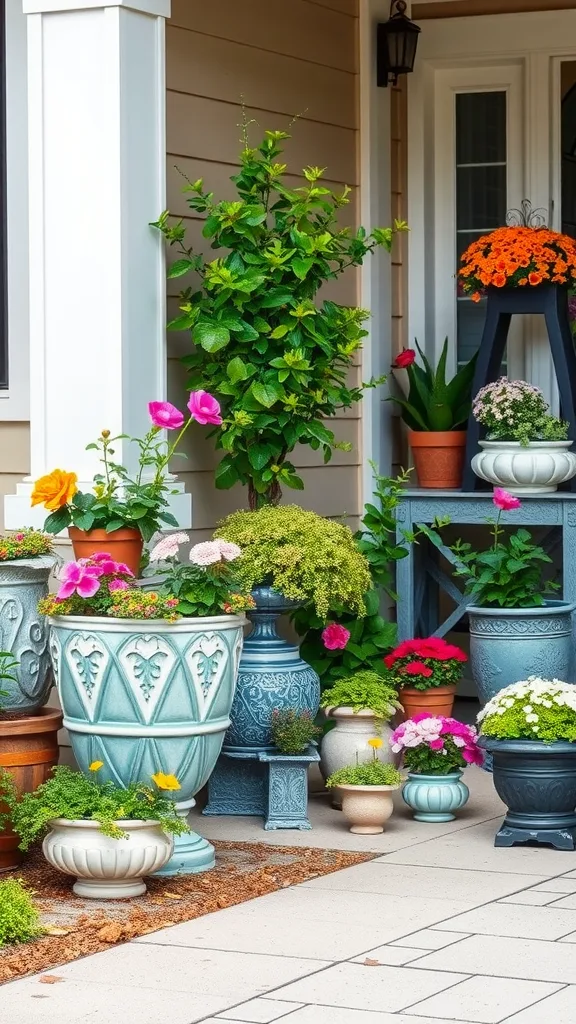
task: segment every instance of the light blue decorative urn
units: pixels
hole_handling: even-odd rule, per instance
[[[48,578],[58,559],[51,554],[0,562],[0,650],[10,653],[19,664],[14,673],[17,677],[17,683],[3,679],[0,688],[9,694],[1,700],[4,710],[13,714],[32,715],[45,704],[52,684],[48,646],[48,627],[45,617],[38,613],[37,606],[40,599],[48,596]]]
[[[194,804],[194,795],[205,785],[215,766],[228,727],[242,645],[245,616],[228,615],[201,619],[181,619],[174,623],[158,620],[127,620],[107,618],[55,617],[50,619],[50,651],[64,718],[78,765],[84,773],[95,759],[105,763],[98,776],[125,786],[136,779],[148,782],[157,771],[177,777],[181,790],[167,794],[175,799],[178,811],[185,817]],[[214,849],[207,841],[194,833],[176,838],[173,857],[158,874],[167,875],[195,873],[214,866]]]
[[[548,601],[544,607],[525,609],[488,608],[473,606],[468,608],[470,643],[470,665],[480,701],[483,706],[501,690],[513,683],[535,676],[547,679],[557,678],[563,681],[572,681],[573,655],[572,618],[576,605],[560,601]]]
[[[410,773],[402,791],[402,795],[405,803],[414,810],[413,819],[424,822],[447,822],[455,819],[455,812],[462,808],[467,802],[469,797],[469,790],[466,784],[461,781],[462,772],[458,771],[447,775],[433,775]]]
[[[256,609],[247,614],[253,625],[253,630],[245,640],[241,658],[236,693],[231,713],[231,726],[226,735],[225,746],[227,750],[259,750],[273,747],[271,729],[273,710],[292,709],[301,712],[308,711],[313,718],[317,715],[320,698],[320,680],[316,672],[300,657],[299,648],[283,639],[277,634],[276,625],[277,618],[298,606],[270,587],[256,587],[252,594],[256,602]]]

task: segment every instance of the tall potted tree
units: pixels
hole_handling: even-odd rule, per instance
[[[375,228],[370,234],[362,227],[353,232],[338,225],[338,214],[349,201],[347,187],[338,195],[322,184],[323,168],[305,167],[303,185],[292,189],[286,181],[286,165],[279,162],[288,133],[271,130],[257,148],[251,148],[245,136],[238,174],[232,177],[239,196],[234,202],[216,201],[199,180],[186,186],[187,202],[194,215],[206,215],[202,234],[222,255],[210,262],[186,245],[183,221],[171,225],[167,211],[154,223],[180,257],[170,266],[170,279],[194,273],[194,283],[181,293],[181,314],[169,325],[172,329],[190,331],[195,351],[184,359],[191,389],[206,387],[221,403],[224,422],[212,433],[223,457],[216,471],[216,487],[226,490],[239,482],[248,486],[250,509],[279,502],[282,488],[304,488],[289,457],[298,443],[322,451],[328,463],[335,448],[348,448],[325,423],[338,409],[348,408],[361,399],[364,387],[374,387],[384,379],[370,381],[362,387],[348,386],[347,375],[366,335],[367,310],[318,300],[319,289],[381,247],[390,252],[394,233],[407,227],[397,220],[392,228]]]

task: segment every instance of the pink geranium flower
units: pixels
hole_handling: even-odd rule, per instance
[[[117,591],[130,589],[129,585],[126,581],[117,579],[109,582],[108,587],[110,593]]]
[[[221,425],[222,419],[220,412],[220,406],[217,400],[211,395],[203,390],[191,392],[188,404],[188,408],[193,419],[202,425]]]
[[[151,420],[154,425],[161,428],[170,430],[179,429],[184,425],[184,415],[173,405],[169,402],[165,401],[154,401],[149,403],[148,409]]]
[[[72,562],[64,566],[61,575],[62,583],[57,595],[58,600],[64,600],[76,593],[83,598],[89,598],[95,595],[100,587],[99,578],[103,573],[99,566],[90,566],[82,565],[77,562]]]
[[[326,626],[321,635],[324,646],[327,650],[340,650],[346,647],[351,635],[349,630],[337,623],[333,623]]]
[[[428,678],[432,676],[433,670],[428,666],[422,662],[416,661],[412,661],[405,666],[402,670],[403,673],[412,676],[421,676]]]
[[[504,489],[500,487],[495,487],[493,494],[493,504],[501,511],[509,511],[517,509],[521,507],[521,503],[518,498],[512,495]]]

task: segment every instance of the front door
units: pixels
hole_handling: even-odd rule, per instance
[[[502,224],[528,199],[537,218],[553,228],[576,235],[576,10],[424,21],[415,73],[408,80],[408,217],[411,228],[409,270],[410,334],[424,340],[429,355],[437,356],[445,337],[449,337],[452,369],[469,359],[480,342],[485,310],[484,303],[475,304],[459,293],[454,276],[461,253],[472,240]],[[540,317],[522,317],[513,325],[503,371],[539,385],[556,407],[554,376],[545,331]]]

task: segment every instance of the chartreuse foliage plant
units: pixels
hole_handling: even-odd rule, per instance
[[[276,507],[269,505],[253,511],[236,511],[223,520],[216,530],[216,536],[239,546],[242,553],[235,563],[237,578],[243,589],[248,590],[267,582],[288,599],[313,606],[318,616],[324,619],[334,601],[360,615],[365,613],[364,596],[370,585],[370,574],[367,561],[356,545],[353,534],[346,525],[326,519],[313,512],[293,505]]]
[[[13,877],[0,881],[0,948],[7,945],[28,942],[40,935],[42,931],[38,911],[35,906],[29,888],[20,880]]]
[[[379,674],[365,669],[348,678],[338,680],[329,688],[323,692],[321,706],[325,708],[340,707],[350,707],[356,712],[363,710],[371,710],[377,718],[388,721],[401,706],[398,700],[396,688],[387,683]]]
[[[396,788],[400,786],[403,780],[401,774],[393,764],[383,762],[374,757],[372,761],[344,767],[332,774],[326,781],[326,788],[332,788],[342,785],[365,786],[390,786]]]
[[[234,201],[218,201],[200,180],[186,184],[187,203],[195,216],[205,216],[203,234],[218,255],[209,261],[188,246],[183,222],[172,223],[166,210],[154,224],[181,256],[169,269],[171,279],[194,273],[194,283],[181,293],[180,315],[168,325],[175,330],[190,331],[195,350],[183,360],[189,371],[189,388],[205,388],[220,401],[225,422],[214,431],[216,447],[225,453],[216,472],[216,486],[225,490],[239,482],[249,487],[250,508],[279,501],[283,486],[302,490],[303,483],[288,457],[298,443],[322,451],[326,463],[335,448],[348,447],[336,439],[324,420],[361,400],[364,389],[381,383],[384,378],[357,386],[348,382],[349,371],[366,335],[367,310],[318,299],[318,292],[325,283],[339,278],[348,268],[361,266],[365,258],[380,247],[390,252],[395,232],[407,229],[404,222],[396,221],[393,227],[351,230],[338,225],[339,212],[349,203],[349,188],[337,194],[322,183],[325,168],[304,167],[302,186],[289,187],[286,176],[287,166],[281,159],[287,132],[267,131],[257,149],[250,146],[245,124],[239,172],[231,177],[238,195]]]
[[[513,684],[500,691],[481,711],[477,720],[483,735],[501,739],[520,739],[541,740],[545,742],[563,741],[576,742],[576,686],[557,680],[546,680],[536,677],[530,678]]]

